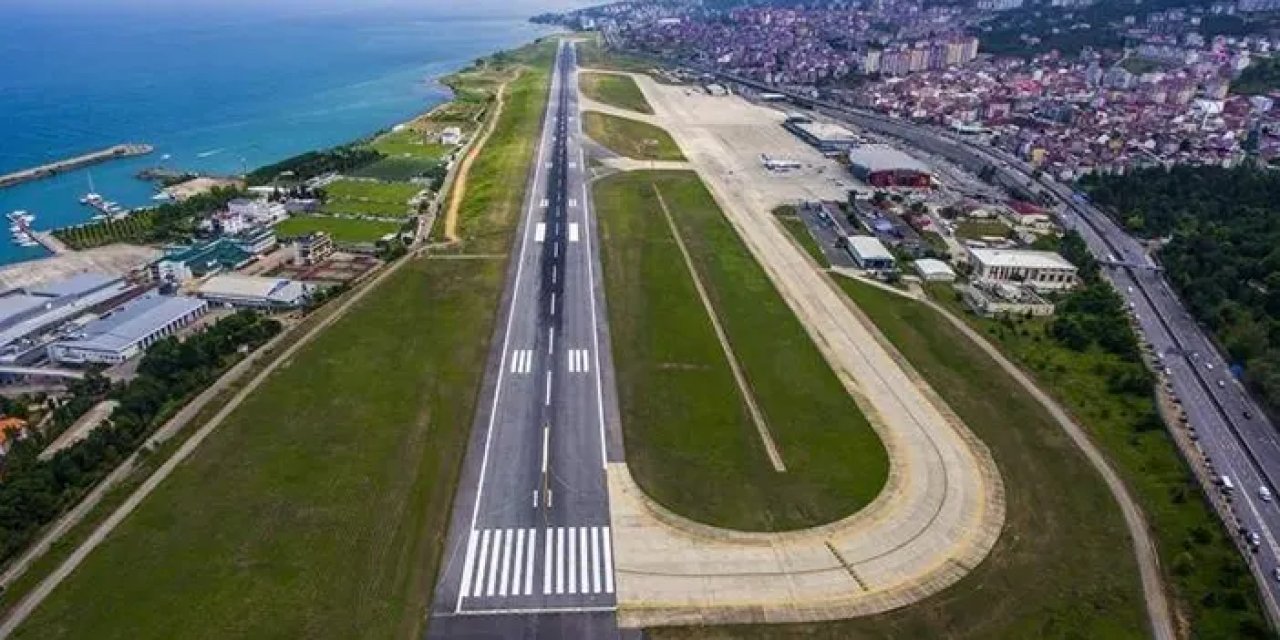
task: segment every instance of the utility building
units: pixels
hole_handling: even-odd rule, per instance
[[[48,346],[48,355],[51,360],[67,364],[118,364],[143,352],[148,346],[188,325],[206,312],[208,305],[202,300],[185,296],[166,296],[152,291],[104,314]]]

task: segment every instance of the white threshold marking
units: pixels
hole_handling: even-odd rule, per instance
[[[579,242],[579,223],[569,223],[568,228],[569,242]]]
[[[531,373],[533,352],[531,349],[518,349],[513,352],[511,360],[510,372],[513,374],[526,374]]]
[[[572,208],[577,206],[578,201],[574,198],[570,198],[568,201],[568,206]]]
[[[549,206],[549,199],[543,198],[540,203],[540,208],[545,208]]]
[[[536,223],[535,230],[535,242],[543,242],[545,238],[546,232],[546,223]]]
[[[570,349],[568,353],[568,367],[570,373],[585,373],[589,372],[591,368],[589,350],[585,349]]]

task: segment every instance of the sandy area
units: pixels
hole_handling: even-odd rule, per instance
[[[62,279],[82,272],[89,271],[121,276],[154,260],[162,255],[161,250],[141,246],[117,244],[20,263],[0,268],[0,291]]]

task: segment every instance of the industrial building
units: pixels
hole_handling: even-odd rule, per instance
[[[1030,286],[991,281],[976,280],[970,283],[956,287],[966,305],[977,314],[986,317],[993,317],[1003,315],[1026,316],[1046,316],[1054,313],[1054,305],[1041,297]]]
[[[44,358],[46,344],[57,336],[52,333],[64,323],[115,302],[134,291],[134,287],[121,278],[86,271],[55,282],[15,289],[0,293],[0,363],[15,365],[27,365]]]
[[[843,153],[856,146],[861,142],[860,138],[850,130],[838,124],[815,122],[808,117],[792,115],[787,117],[783,125],[787,130],[825,154],[838,154]]]
[[[973,267],[973,279],[1016,284],[1024,284],[1038,291],[1049,291],[1071,289],[1077,284],[1077,268],[1058,254],[1046,251],[976,248],[968,248],[970,263]]]
[[[922,258],[914,261],[912,266],[921,278],[927,282],[951,282],[955,280],[956,275],[953,269],[943,261],[932,258]]]
[[[128,302],[87,323],[48,346],[48,357],[53,361],[66,364],[98,364],[111,365],[123,362],[143,352],[149,346],[157,341],[173,334],[197,319],[207,311],[208,305],[202,300],[185,296],[168,296],[151,292]]]
[[[300,282],[288,279],[232,274],[223,274],[213,276],[199,286],[198,295],[213,304],[222,304],[238,307],[269,310],[295,308],[304,304],[310,292],[310,288]]]
[[[860,268],[873,271],[883,271],[892,270],[895,265],[895,260],[891,252],[877,239],[871,236],[846,236],[841,243]]]
[[[903,187],[926,188],[932,186],[932,175],[928,166],[909,155],[889,145],[875,143],[859,145],[849,150],[848,157],[852,174],[860,180],[877,187]]]

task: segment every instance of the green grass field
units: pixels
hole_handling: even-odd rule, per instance
[[[965,220],[956,225],[955,236],[964,239],[981,239],[985,237],[1009,237],[1013,231],[1006,223],[996,220]]]
[[[439,160],[452,151],[455,147],[434,142],[435,138],[429,139],[419,132],[409,129],[399,131],[384,133],[372,141],[369,146],[390,158],[411,158],[431,160]]]
[[[347,180],[338,180],[323,188],[329,197],[320,210],[325,213],[401,218],[412,215],[407,201],[422,190],[422,186],[405,183]]]
[[[786,304],[725,219],[696,175],[690,172],[636,172],[609,177],[596,184],[595,200],[602,227],[604,270],[628,462],[638,482],[652,497],[680,514],[707,523],[747,530],[784,530],[828,522],[853,513],[876,496],[886,480],[887,456],[877,437]],[[656,198],[654,184],[669,205],[780,450],[787,472],[777,473],[770,464]]]
[[[958,584],[923,602],[901,610],[860,619],[830,623],[655,629],[649,635],[655,640],[804,638],[812,640],[948,638],[953,639],[1123,639],[1145,637],[1146,631],[1140,584],[1128,534],[1118,509],[1102,481],[1049,415],[984,353],[936,312],[922,305],[852,280],[835,278],[851,298],[990,449],[999,467],[1006,491],[1007,509],[1005,529],[989,557]]]
[[[677,144],[665,130],[646,123],[592,111],[588,111],[583,113],[583,122],[586,134],[601,145],[622,156],[639,160],[662,160],[681,161],[685,159]]]
[[[340,243],[357,243],[374,242],[386,234],[398,232],[401,225],[391,222],[322,216],[294,216],[275,225],[276,234],[282,237],[298,236],[317,231],[323,231],[329,234],[334,241]]]
[[[46,601],[16,635],[28,638],[173,638],[279,637],[284,638],[421,637],[476,398],[505,271],[505,261],[416,260],[405,267],[279,370]],[[508,142],[535,137],[545,99],[551,49],[544,45],[525,59],[540,66],[517,81],[511,120],[499,124],[511,131]],[[465,228],[482,226],[486,243],[510,242],[523,188],[510,188],[494,194],[462,221]],[[522,177],[531,160],[509,160]],[[510,148],[490,147],[499,156],[516,155]]]
[[[1108,373],[1118,357],[1095,348],[1078,353],[1043,335],[1044,319],[1007,321],[980,318],[964,312],[949,287],[932,287],[936,299],[956,311],[1030,373],[1075,416],[1105,452],[1140,502],[1157,540],[1162,564],[1182,614],[1188,618],[1200,637],[1269,637],[1255,631],[1265,626],[1252,577],[1221,522],[1211,510],[1156,412],[1152,396],[1115,393],[1108,385]]]
[[[653,110],[636,83],[631,77],[605,73],[584,72],[579,74],[579,86],[582,93],[593,100],[616,107],[646,114],[654,114]]]
[[[441,160],[418,158],[412,158],[388,157],[345,174],[354,177],[372,178],[383,181],[398,182],[406,182],[413,178],[421,176],[441,163]]]

